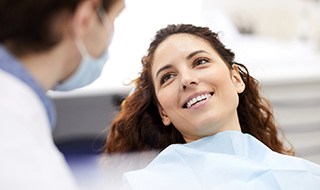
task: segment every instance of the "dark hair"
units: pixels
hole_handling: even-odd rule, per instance
[[[60,42],[62,36],[55,29],[53,23],[58,15],[62,13],[71,14],[74,12],[78,4],[85,0],[41,0],[37,1],[31,0],[0,0],[0,43],[5,43],[10,42],[10,49],[13,53],[18,55],[27,53],[31,51],[34,52],[45,51],[49,49]],[[116,0],[103,0],[102,4],[107,11],[109,10],[111,6]],[[61,24],[59,27],[62,28]]]
[[[243,65],[234,61],[235,56],[233,52],[225,47],[219,40],[218,35],[206,27],[198,27],[186,24],[170,25],[158,31],[148,50],[148,54],[142,60],[143,68],[140,76],[135,81],[137,87],[135,91],[132,95],[128,96],[122,105],[120,112],[111,124],[106,144],[106,153],[149,150],[156,149],[161,150],[174,143],[186,143],[179,131],[172,125],[164,127],[156,105],[157,101],[151,76],[151,69],[154,53],[158,46],[171,35],[183,33],[194,35],[206,40],[217,52],[225,62],[230,70],[233,64],[237,65],[241,76],[245,84],[246,88],[239,96],[239,103],[237,111],[242,132],[251,134],[273,150],[280,153],[293,154],[292,149],[285,149],[282,141],[278,139],[278,134],[271,108],[271,104],[259,94],[259,82],[249,75],[247,68]]]

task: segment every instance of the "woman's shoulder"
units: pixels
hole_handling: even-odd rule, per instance
[[[237,139],[243,139],[230,144],[241,143],[232,147],[236,149],[235,154],[229,151],[226,153],[222,152],[212,151],[212,146],[207,145],[203,146],[206,141],[199,143],[200,147],[187,144],[177,144],[171,145],[165,149],[144,169],[127,173],[124,177],[132,187],[137,187],[143,185],[154,188],[163,189],[183,184],[186,189],[202,189],[203,185],[213,187],[221,185],[227,189],[233,189],[239,187],[238,181],[243,183],[240,189],[255,189],[256,184],[260,184],[261,189],[299,189],[295,180],[300,179],[308,183],[308,189],[316,189],[320,184],[320,166],[307,160],[301,158],[280,154],[272,151],[264,146],[248,135],[236,135],[237,138],[231,138],[231,140]],[[246,154],[247,150],[251,154]],[[213,143],[210,139],[208,142]]]

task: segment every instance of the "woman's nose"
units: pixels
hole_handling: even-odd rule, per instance
[[[186,90],[187,88],[191,88],[197,85],[198,85],[199,81],[197,76],[196,75],[189,72],[184,72],[182,75],[181,84],[182,90]]]

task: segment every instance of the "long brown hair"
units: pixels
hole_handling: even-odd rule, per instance
[[[172,124],[165,127],[163,124],[157,108],[157,101],[151,76],[151,69],[154,53],[158,46],[170,36],[174,34],[185,33],[197,36],[207,41],[217,52],[225,62],[230,70],[234,63],[238,66],[240,74],[245,84],[246,88],[239,96],[239,103],[237,111],[242,132],[250,134],[258,139],[274,151],[285,154],[293,154],[292,149],[288,149],[284,147],[283,142],[279,139],[277,130],[269,101],[261,96],[259,92],[259,82],[250,75],[247,69],[244,65],[234,61],[235,56],[233,52],[225,47],[220,41],[217,34],[213,32],[207,27],[198,27],[186,24],[181,24],[177,25],[170,25],[158,31],[154,39],[149,47],[147,56],[142,58],[143,69],[140,76],[135,80],[136,88],[133,94],[127,97],[121,107],[119,113],[113,121],[110,128],[106,143],[106,153],[137,151],[152,150],[157,149],[161,150],[174,143],[186,143],[181,134]]]

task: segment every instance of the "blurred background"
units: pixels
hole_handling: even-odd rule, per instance
[[[53,133],[56,144],[64,154],[74,173],[84,189],[93,189],[93,184],[97,187],[103,187],[106,182],[102,179],[99,167],[104,143],[108,130],[108,124],[118,110],[119,103],[129,93],[133,86],[129,82],[138,76],[141,66],[140,59],[144,55],[156,31],[169,24],[188,23],[210,27],[214,32],[219,32],[221,39],[227,47],[232,49],[236,55],[236,61],[245,64],[253,76],[260,81],[262,92],[273,104],[277,124],[281,126],[286,136],[296,151],[296,155],[320,164],[320,0],[314,0],[215,0],[126,0],[126,7],[124,11],[116,21],[114,38],[110,48],[110,57],[100,78],[90,86],[67,93],[48,92],[56,104],[58,115],[58,124]]]

